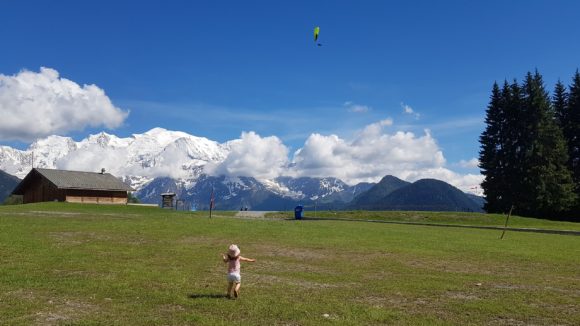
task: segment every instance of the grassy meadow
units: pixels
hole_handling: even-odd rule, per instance
[[[307,211],[305,217],[311,218],[344,219],[395,222],[400,222],[412,224],[438,224],[455,225],[501,227],[505,227],[506,215],[493,214],[455,212],[404,211],[316,211],[311,210]],[[517,228],[559,230],[580,231],[580,223],[529,218],[514,216],[510,216],[508,223],[508,227]],[[271,212],[266,215],[271,218],[294,218],[294,212]]]
[[[272,214],[274,218],[252,219],[234,217],[236,212],[215,212],[211,220],[206,212],[178,212],[145,207],[82,205],[46,203],[0,207],[0,325],[392,325],[580,325],[580,236],[509,232],[502,241],[498,230],[487,230],[326,220],[287,220],[278,218],[289,214]],[[501,215],[408,212],[404,213],[350,212],[342,217],[413,221],[423,219],[445,223],[484,225],[505,221]],[[238,243],[244,256],[257,259],[256,263],[242,263],[241,297],[236,300],[225,299],[225,266],[220,257],[230,243]],[[576,224],[513,217],[510,226],[579,230]],[[332,218],[336,212],[316,212]]]

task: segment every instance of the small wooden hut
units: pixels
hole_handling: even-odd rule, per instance
[[[28,174],[12,192],[13,195],[19,195],[23,196],[23,203],[29,203],[53,201],[84,203],[121,204],[127,204],[128,196],[128,192],[134,190],[109,173],[105,173],[103,169],[100,173],[92,172],[70,171],[61,170],[34,168]]]
[[[163,208],[173,209],[174,207],[174,199],[176,195],[175,193],[162,193],[161,195],[162,199],[161,206]]]

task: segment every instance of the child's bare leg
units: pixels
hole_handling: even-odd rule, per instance
[[[234,295],[236,298],[240,295],[239,294],[241,283],[236,283],[234,290]]]
[[[234,285],[234,283],[233,282],[229,282],[228,284],[227,295],[225,296],[230,297],[231,295],[232,289]]]

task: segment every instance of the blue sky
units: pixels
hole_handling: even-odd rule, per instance
[[[335,135],[348,140],[369,125],[385,119],[393,120],[384,132],[409,131],[421,136],[427,128],[446,158],[447,166],[461,172],[478,171],[460,167],[457,162],[478,157],[478,138],[484,127],[483,118],[493,82],[523,77],[527,71],[539,69],[550,92],[559,77],[566,85],[580,64],[580,1],[163,1],[24,1],[0,1],[1,30],[0,75],[14,76],[23,70],[39,72],[41,66],[53,69],[61,76],[80,85],[93,84],[102,89],[115,107],[129,114],[120,125],[113,127],[83,125],[64,134],[77,140],[102,130],[121,136],[144,132],[155,127],[182,131],[221,142],[239,138],[243,131],[253,131],[262,137],[277,136],[293,152],[302,147],[310,134]],[[6,131],[0,144],[25,148],[28,141],[11,139]],[[312,34],[314,26],[320,26],[320,47],[313,42]],[[11,110],[6,103],[2,110]]]

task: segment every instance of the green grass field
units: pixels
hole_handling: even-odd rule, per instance
[[[49,203],[0,207],[0,325],[323,325],[580,325],[580,236],[511,232],[501,241],[497,230],[486,230],[324,220],[242,219],[233,217],[236,212],[216,212],[210,221],[206,212],[176,212],[144,207],[80,205]],[[220,257],[230,243],[238,243],[244,256],[257,259],[257,263],[243,263],[241,297],[237,300],[225,299],[225,266]],[[462,224],[490,224],[485,219],[501,220],[501,216],[436,213],[426,219],[454,220]],[[519,227],[578,229],[575,224],[514,218]],[[413,220],[423,213],[399,213]],[[360,212],[348,218],[367,218]]]
[[[401,211],[317,211],[310,210],[305,213],[305,217],[327,218],[332,219],[340,218],[347,219],[398,222],[424,224],[441,224],[462,225],[481,226],[504,227],[506,220],[506,215],[456,212]],[[543,219],[525,218],[517,216],[510,216],[508,223],[508,227],[521,228],[530,228],[580,231],[580,223],[547,220]],[[271,218],[293,218],[295,212],[277,212],[266,214]]]

